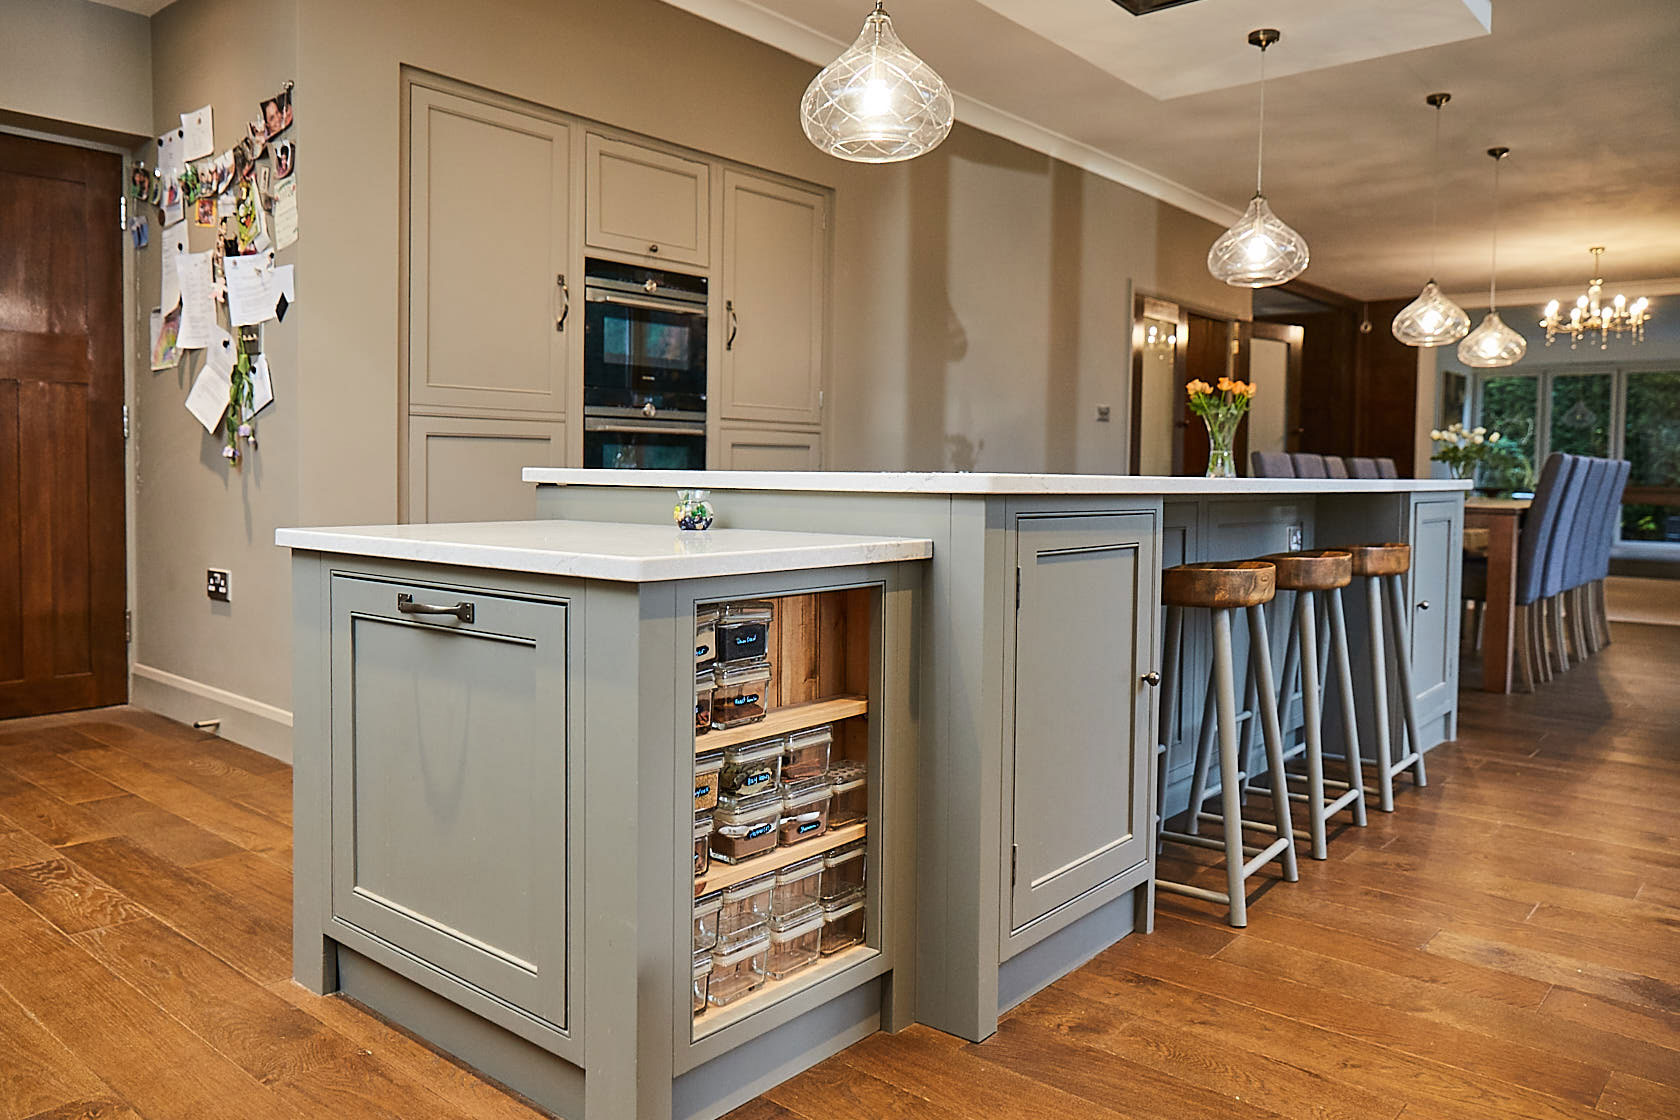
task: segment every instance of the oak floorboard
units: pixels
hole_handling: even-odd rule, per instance
[[[1427,948],[1429,952],[1463,961],[1506,970],[1515,975],[1550,984],[1565,984],[1590,993],[1672,1014],[1680,1014],[1680,986],[1625,969],[1600,965],[1542,950],[1522,947],[1502,941],[1445,930],[1432,939]]]
[[[55,847],[115,836],[116,832],[99,823],[84,806],[74,805],[4,770],[0,770],[0,814],[17,828],[27,832],[46,844]]]
[[[0,870],[7,869],[56,858],[57,851],[30,833],[17,829],[10,829],[10,822],[0,818]]]
[[[60,858],[0,871],[0,885],[42,915],[62,932],[72,934],[133,921],[145,917],[145,911],[78,866]]]
[[[45,745],[25,742],[0,746],[0,768],[66,802],[75,804],[123,794],[122,789],[79,766]]]
[[[192,864],[245,852],[240,846],[177,816],[137,795],[124,795],[86,804],[82,807],[92,818],[126,839],[162,858],[181,864]]]
[[[110,1092],[107,1086],[70,1051],[9,995],[0,992],[0,1118],[7,1120],[30,1117],[74,1101]]]
[[[1618,1073],[1613,1075],[1598,1105],[1599,1110],[1626,1120],[1653,1120],[1660,1117],[1680,1117],[1680,1084],[1656,1082],[1626,1074]]]
[[[73,757],[75,762],[127,790],[247,850],[266,850],[288,845],[291,839],[289,825],[219,797],[153,766],[115,747],[77,752]]]
[[[282,864],[265,854],[241,852],[190,865],[192,872],[260,913],[263,917],[288,927],[291,923],[292,879],[289,864]]]
[[[124,1102],[108,1096],[75,1101],[26,1118],[26,1120],[145,1120]]]

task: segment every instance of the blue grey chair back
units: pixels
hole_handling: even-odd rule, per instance
[[[1347,460],[1346,464],[1352,478],[1356,479],[1373,480],[1381,477],[1374,460],[1367,457],[1352,457]]]
[[[1323,456],[1315,453],[1295,452],[1290,455],[1296,478],[1306,478],[1323,479],[1328,477]]]
[[[1346,479],[1350,477],[1344,460],[1340,456],[1324,455],[1323,459],[1327,477],[1333,479]]]
[[[1602,580],[1608,577],[1611,552],[1620,534],[1622,506],[1622,500],[1631,470],[1631,464],[1628,460],[1612,461],[1611,482],[1609,492],[1605,500],[1605,521],[1597,543],[1597,553],[1588,574],[1588,581]]]
[[[1557,525],[1564,492],[1568,487],[1575,468],[1575,457],[1555,452],[1548,457],[1542,467],[1535,489],[1535,496],[1526,517],[1519,537],[1516,599],[1519,604],[1528,605],[1543,597],[1543,581],[1546,559]]]
[[[1272,452],[1255,450],[1251,455],[1253,477],[1280,478],[1293,478],[1295,474],[1289,454],[1285,452]]]
[[[1590,571],[1597,558],[1599,540],[1603,531],[1605,509],[1615,467],[1613,461],[1602,458],[1589,458],[1585,460],[1587,473],[1576,517],[1576,530],[1568,544],[1563,581],[1563,589],[1577,588],[1588,581]]]
[[[1393,459],[1388,457],[1379,457],[1375,461],[1379,479],[1399,479],[1397,465]]]
[[[1540,597],[1549,598],[1559,594],[1567,588],[1566,577],[1572,540],[1581,530],[1579,522],[1582,500],[1590,472],[1585,457],[1570,455],[1571,466],[1570,477],[1561,494],[1556,524],[1545,552]]]

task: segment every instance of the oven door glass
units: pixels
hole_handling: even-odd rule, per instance
[[[699,470],[705,469],[705,437],[703,429],[695,430],[685,426],[676,426],[666,429],[653,425],[625,425],[591,422],[584,433],[584,467],[589,468]]]
[[[591,298],[586,304],[585,329],[585,407],[639,409],[650,403],[659,411],[706,412],[706,319],[704,307],[667,309],[652,302]]]

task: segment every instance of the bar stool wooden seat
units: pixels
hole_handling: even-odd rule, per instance
[[[1245,880],[1267,863],[1280,857],[1284,880],[1298,881],[1298,874],[1264,607],[1275,595],[1277,566],[1267,561],[1251,561],[1188,564],[1162,571],[1162,596],[1167,608],[1167,644],[1163,692],[1167,709],[1161,726],[1172,726],[1180,683],[1173,679],[1179,659],[1186,609],[1204,609],[1211,612],[1214,656],[1210,693],[1216,709],[1222,813],[1202,814],[1200,800],[1193,800],[1188,811],[1192,821],[1199,816],[1223,822],[1224,839],[1170,831],[1157,821],[1157,839],[1225,851],[1227,890],[1222,893],[1157,877],[1156,889],[1227,904],[1231,926],[1246,926]],[[1243,819],[1231,617],[1236,610],[1247,613],[1250,663],[1258,685],[1258,701],[1272,790],[1273,820],[1263,826],[1276,837],[1263,847],[1243,844],[1243,828],[1262,826]],[[1208,740],[1204,737],[1198,742],[1197,773],[1204,774],[1207,766]],[[1158,768],[1158,782],[1164,787],[1165,765]]]
[[[1290,800],[1307,803],[1308,829],[1296,832],[1309,838],[1312,858],[1327,859],[1328,822],[1340,811],[1351,807],[1354,823],[1361,828],[1367,824],[1350,659],[1341,590],[1352,581],[1352,556],[1347,550],[1333,549],[1276,554],[1262,558],[1277,567],[1277,590],[1295,592],[1292,622],[1281,681],[1280,703],[1293,695],[1298,678],[1302,700],[1306,793],[1290,792]],[[1325,777],[1322,744],[1323,716],[1323,687],[1327,674],[1319,666],[1319,651],[1324,648],[1335,669],[1344,730],[1346,781]],[[1324,603],[1325,628],[1318,619],[1318,602]],[[1327,799],[1326,787],[1342,791],[1332,800]]]
[[[1410,770],[1417,787],[1427,786],[1427,774],[1419,734],[1411,672],[1409,631],[1402,578],[1410,567],[1410,546],[1402,542],[1344,546],[1351,555],[1353,578],[1366,580],[1372,689],[1371,699],[1380,810],[1393,813],[1394,777]],[[1401,704],[1406,741],[1404,754],[1395,759],[1390,732],[1390,704],[1388,690],[1389,662],[1391,653]]]

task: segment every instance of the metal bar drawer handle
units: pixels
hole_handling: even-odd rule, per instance
[[[451,615],[461,622],[471,624],[474,620],[474,604],[466,601],[459,602],[452,606],[431,605],[414,601],[412,595],[407,593],[398,593],[397,598],[397,608],[400,613],[424,615]]]

